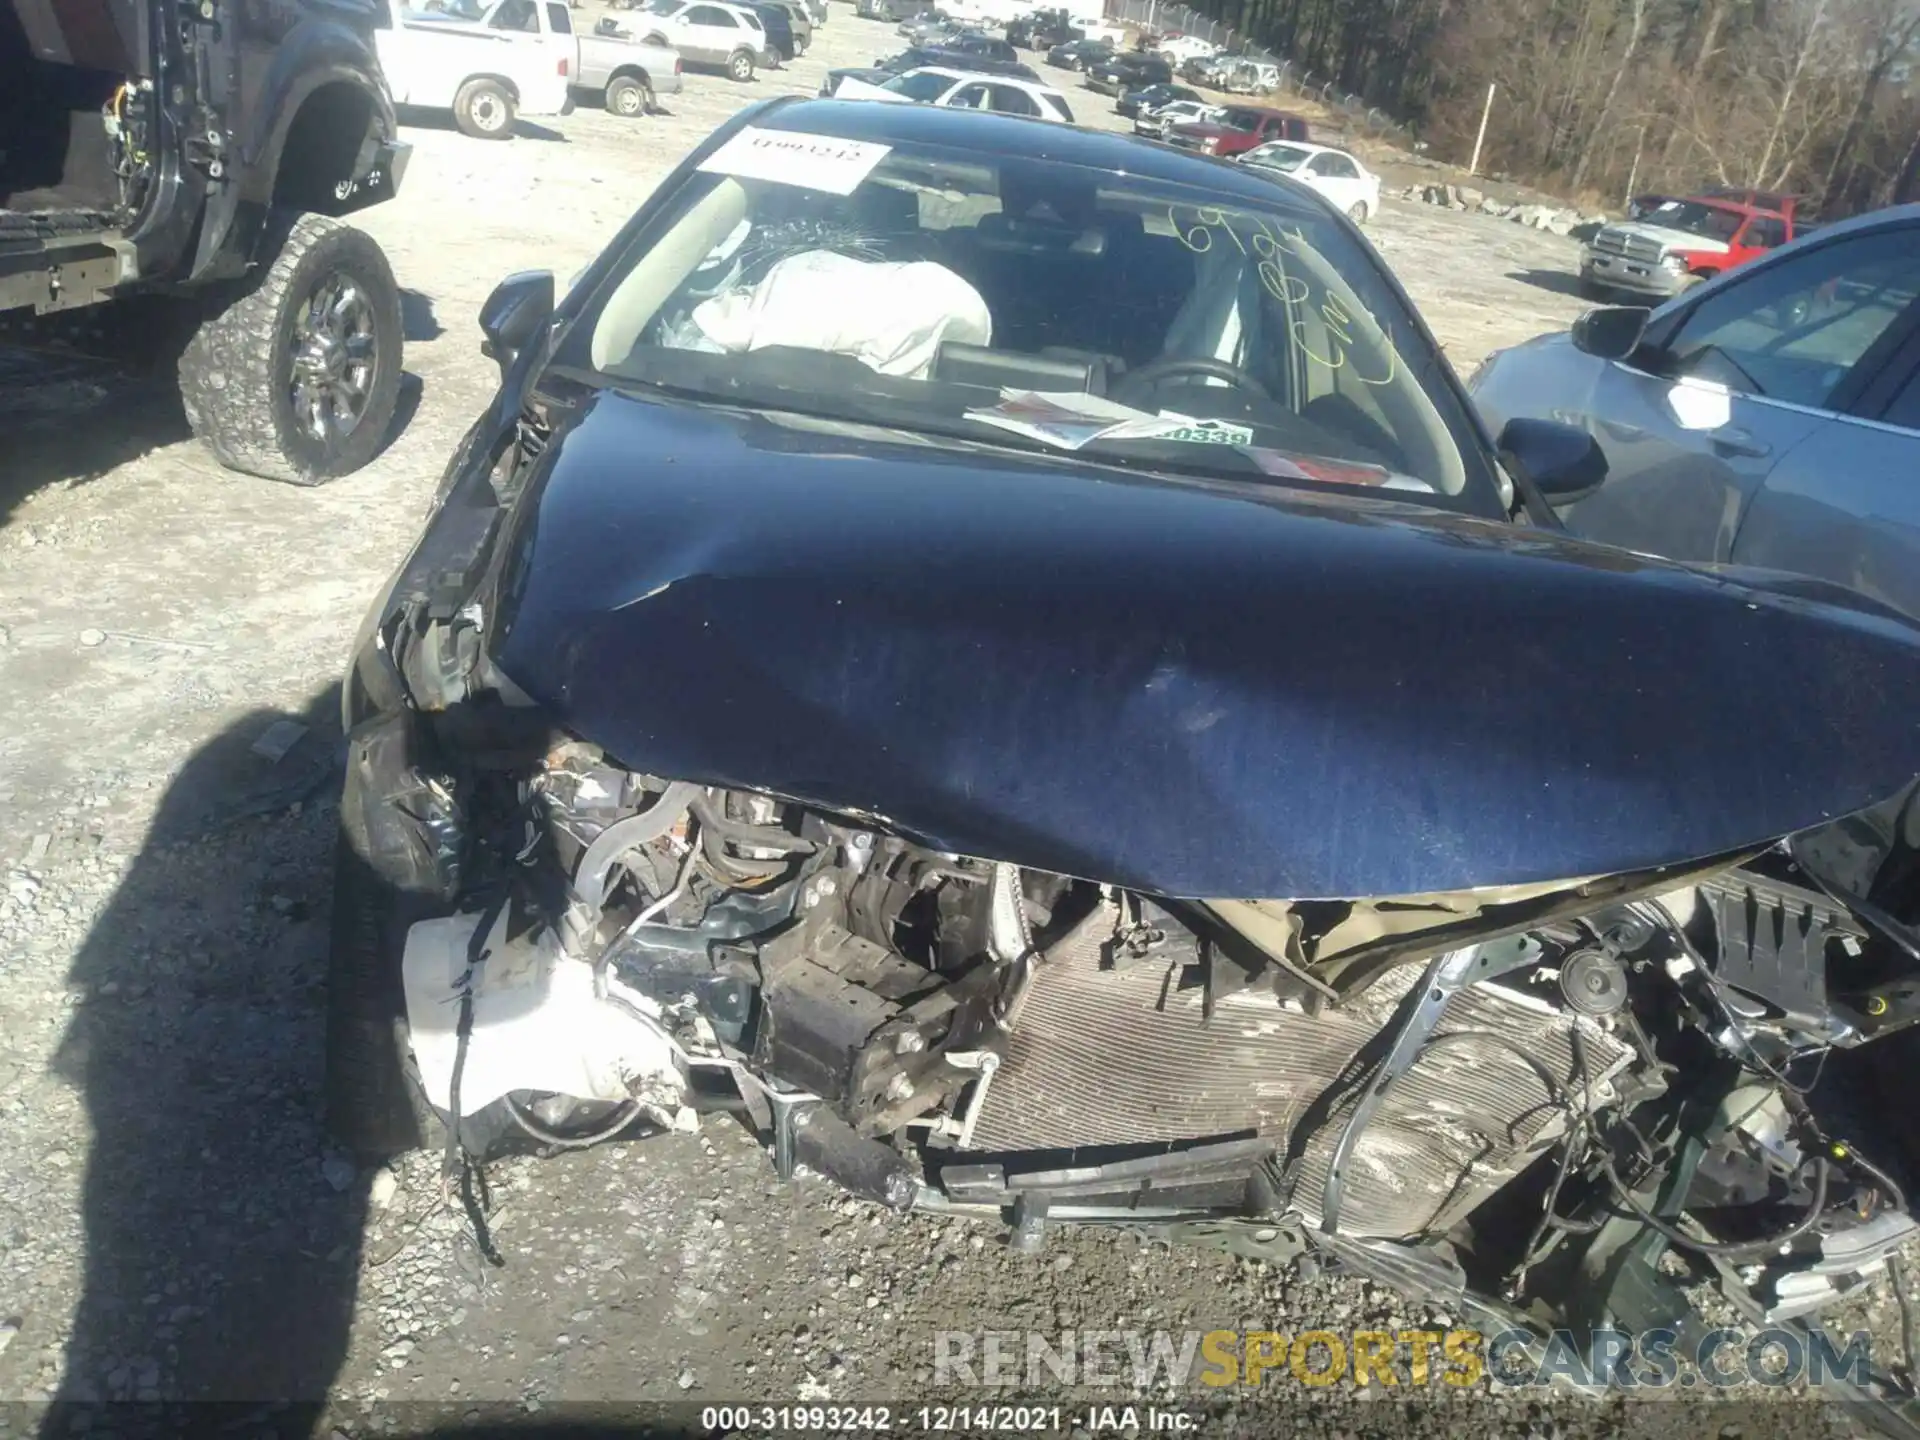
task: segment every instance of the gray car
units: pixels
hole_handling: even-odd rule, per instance
[[[1590,311],[1567,333],[1544,336],[1488,357],[1468,386],[1493,433],[1515,416],[1556,420],[1586,429],[1603,448],[1611,471],[1603,487],[1563,512],[1570,530],[1586,537],[1680,560],[1745,564],[1805,574],[1838,582],[1920,618],[1920,206],[1908,204],[1825,228],[1655,308],[1613,307]]]
[[[678,52],[665,44],[637,42],[627,25],[610,17],[601,18],[593,31],[580,33],[578,39],[579,61],[572,89],[600,93],[607,111],[629,118],[651,113],[658,95],[678,95],[682,87],[682,61]]]

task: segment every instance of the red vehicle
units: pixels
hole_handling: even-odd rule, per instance
[[[1288,112],[1252,106],[1228,106],[1218,122],[1177,124],[1168,134],[1167,141],[1174,146],[1211,155],[1228,156],[1249,151],[1264,143],[1279,140],[1309,141],[1311,137],[1307,120]]]
[[[1581,264],[1581,287],[1591,298],[1602,298],[1610,291],[1627,291],[1638,297],[1665,299],[1787,243],[1809,227],[1797,218],[1796,198],[1757,191],[1715,190],[1684,198],[1638,196],[1631,206],[1635,219],[1603,227],[1586,247]]]

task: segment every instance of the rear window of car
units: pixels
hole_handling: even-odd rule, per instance
[[[918,102],[929,103],[937,100],[954,86],[955,81],[951,77],[927,72],[914,72],[889,81],[881,88]]]
[[[1054,92],[1040,97],[1043,104],[1061,119],[1068,123],[1073,123],[1075,118],[1065,97]]]
[[[1654,224],[1722,241],[1730,241],[1746,219],[1740,211],[1692,200],[1668,200],[1659,204],[1644,218]]]
[[[1258,147],[1247,155],[1247,162],[1285,170],[1293,170],[1302,165],[1313,153],[1288,143],[1270,142]]]
[[[833,420],[1045,451],[1075,450],[1111,463],[1248,481],[1407,491],[1433,502],[1490,514],[1494,486],[1471,423],[1414,319],[1371,258],[1323,209],[1276,189],[1271,199],[1229,201],[1213,191],[1063,163],[894,140],[868,148],[827,137],[748,129],[734,139],[769,136],[831,158],[768,167],[715,152],[586,299],[555,360],[613,383]]]

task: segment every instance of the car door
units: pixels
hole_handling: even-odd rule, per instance
[[[579,42],[573,28],[569,6],[565,0],[542,0],[547,23],[548,46],[558,62],[566,66],[562,73],[577,83],[579,76]]]
[[[989,84],[988,89],[988,108],[996,112],[1015,116],[1036,117],[1042,115],[1039,106],[1028,93],[1016,86],[1001,84]]]
[[[1763,255],[1768,247],[1761,243],[1769,232],[1761,217],[1747,217],[1727,240],[1727,251],[1716,270],[1729,270],[1745,264]]]
[[[1354,166],[1345,156],[1329,152],[1323,152],[1313,156],[1304,167],[1312,178],[1310,182],[1326,196],[1331,203],[1344,212],[1360,200],[1358,176]]]
[[[1755,252],[1771,251],[1787,242],[1786,227],[1783,219],[1771,216],[1757,216],[1749,222],[1744,237],[1745,243]]]
[[[1884,364],[1888,347],[1902,340],[1900,295],[1910,292],[1920,260],[1913,226],[1846,234],[1740,272],[1657,314],[1639,351],[1630,360],[1601,364],[1586,416],[1551,416],[1586,424],[1610,462],[1607,484],[1564,516],[1570,529],[1588,538],[1687,561],[1729,561],[1753,500],[1774,468],[1804,447],[1814,447]],[[1828,293],[1841,276],[1852,287],[1847,305],[1831,306]]]
[[[984,83],[973,82],[963,84],[949,94],[940,104],[947,108],[986,109],[989,104],[989,87]]]
[[[734,14],[716,5],[694,4],[681,13],[681,22],[689,57],[708,63],[724,63],[739,43],[747,40],[739,20]]]
[[[486,21],[487,28],[516,35],[537,35],[541,33],[539,13],[534,0],[502,0]]]
[[[1903,288],[1879,296],[1879,304],[1904,311],[1888,332],[1905,338],[1886,363],[1856,387],[1859,396],[1769,472],[1734,543],[1734,561],[1806,574],[1843,584],[1920,620],[1920,224],[1906,228],[1906,245],[1916,258]],[[1844,305],[1859,279],[1845,275],[1826,303]],[[1866,298],[1855,290],[1854,304]]]

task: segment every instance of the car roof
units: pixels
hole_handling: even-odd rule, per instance
[[[1870,211],[1847,219],[1802,229],[1793,241],[1770,252],[1767,259],[1791,251],[1797,253],[1804,248],[1815,248],[1832,240],[1852,234],[1920,224],[1920,201]],[[1746,266],[1725,272],[1730,275],[1744,273]]]
[[[1029,80],[1021,76],[959,69],[940,66],[928,66],[906,73],[913,74],[928,73],[957,80],[1008,85],[1036,92],[1054,94],[1060,93],[1043,82]]]
[[[1358,157],[1351,152],[1340,148],[1313,142],[1281,139],[1263,143],[1256,151],[1282,147],[1312,154],[1329,153],[1341,155],[1359,164]]]
[[[866,101],[793,96],[768,101],[751,122],[762,128],[879,143],[906,141],[977,153],[985,157],[1057,162],[1207,189],[1263,207],[1273,204],[1272,182],[1228,160],[1193,154],[1120,133],[1032,123],[1026,118],[980,111]]]

